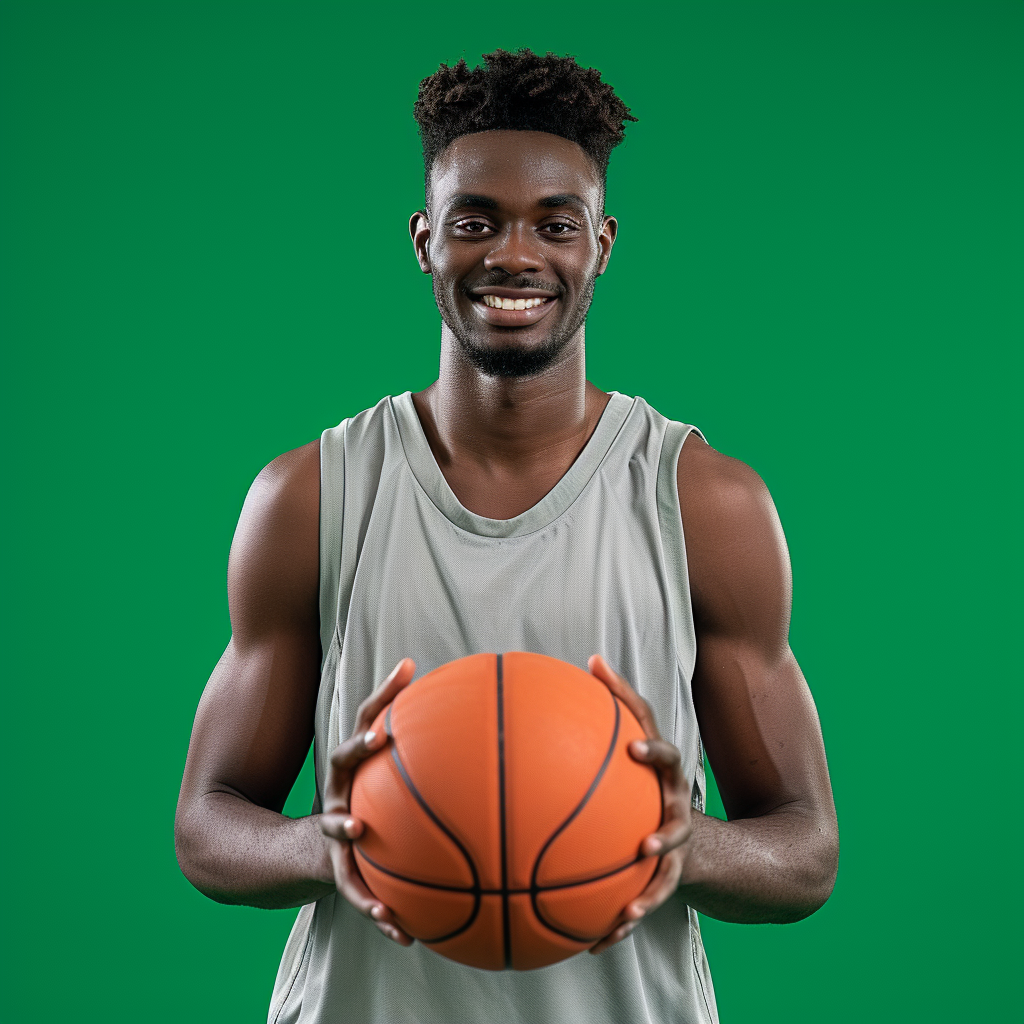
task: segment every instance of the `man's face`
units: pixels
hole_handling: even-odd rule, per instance
[[[433,275],[433,290],[443,320],[472,364],[492,376],[523,376],[538,373],[557,360],[558,356],[580,332],[592,298],[594,281],[605,269],[615,236],[616,222],[602,215],[602,182],[590,159],[577,144],[545,132],[491,131],[459,137],[437,158],[431,172],[428,216],[417,212],[409,223],[421,269]]]

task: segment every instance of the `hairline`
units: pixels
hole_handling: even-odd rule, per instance
[[[438,160],[449,150],[452,145],[460,139],[473,135],[496,131],[527,131],[534,133],[546,134],[563,140],[577,146],[587,159],[594,171],[597,179],[600,193],[599,214],[603,219],[605,202],[607,181],[607,166],[603,169],[585,149],[573,140],[554,132],[548,132],[538,129],[498,128],[490,128],[473,131],[464,132],[454,137],[441,149],[435,153],[429,165],[424,165],[424,211],[430,214],[430,188],[433,169]]]

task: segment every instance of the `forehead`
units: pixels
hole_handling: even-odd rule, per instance
[[[441,206],[454,194],[472,193],[490,196],[500,202],[528,201],[559,193],[576,193],[597,210],[601,204],[601,180],[590,158],[576,143],[545,132],[494,130],[459,137],[439,155],[431,170],[430,193],[434,205]]]

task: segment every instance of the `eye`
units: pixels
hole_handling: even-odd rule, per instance
[[[563,222],[550,222],[541,227],[544,232],[557,237],[564,237],[579,230],[574,224]]]
[[[456,222],[453,226],[455,230],[461,233],[474,234],[482,234],[492,229],[486,221],[478,219],[468,218]]]

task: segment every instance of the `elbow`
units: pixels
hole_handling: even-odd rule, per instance
[[[196,826],[191,816],[187,814],[179,804],[174,823],[174,843],[176,858],[182,874],[197,891],[211,900],[222,904],[233,905],[238,903],[227,893],[219,890],[211,884],[209,873],[204,867],[203,853],[205,848],[203,829]]]
[[[174,845],[177,862],[183,875],[198,891],[203,892],[198,864],[197,847],[197,841],[194,831],[189,825],[188,819],[179,806],[178,812],[175,817],[174,828]]]
[[[772,919],[770,923],[787,924],[794,923],[806,919],[822,908],[829,898],[834,888],[835,874],[831,879],[814,886],[808,885],[800,895],[800,898],[779,909]]]
[[[776,919],[776,923],[793,923],[807,918],[822,908],[833,892],[837,876],[839,855],[838,833],[833,823],[832,829],[818,828],[819,840],[801,875],[798,897]]]

